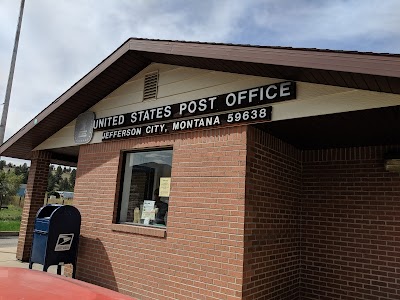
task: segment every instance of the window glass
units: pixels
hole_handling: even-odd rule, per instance
[[[119,220],[120,223],[129,223],[165,227],[167,224],[169,195],[169,187],[171,175],[172,159],[172,150],[157,150],[153,151],[148,151],[125,153],[125,164],[123,172],[122,191],[122,198],[120,203]]]

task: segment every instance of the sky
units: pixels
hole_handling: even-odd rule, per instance
[[[26,0],[6,130],[5,140],[9,138],[117,48],[130,37],[260,45],[299,47],[340,50],[350,50],[385,53],[400,53],[400,0],[207,0]],[[20,0],[0,0],[0,112],[5,94],[19,12]],[[4,159],[17,163],[22,161]]]

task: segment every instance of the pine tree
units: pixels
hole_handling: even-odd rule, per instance
[[[59,184],[60,184],[61,180],[62,180],[62,176],[63,172],[61,166],[58,166],[56,170],[55,179],[56,177],[56,183]]]
[[[63,178],[65,179],[62,179],[59,185],[59,189],[62,191],[70,191],[71,187],[70,188],[70,184],[67,178]]]
[[[14,171],[17,176],[21,175],[22,177],[22,183],[26,184],[27,182],[29,171],[29,169],[26,163],[24,163],[24,164],[20,166],[16,166]]]
[[[71,172],[69,180],[70,186],[72,191],[74,190],[76,178],[76,169],[73,169]]]
[[[22,180],[22,176],[17,175],[13,172],[8,172],[0,171],[0,205],[3,205],[4,202],[8,203],[11,200],[12,196],[16,195]]]
[[[49,171],[48,180],[47,191],[48,192],[53,192],[55,188],[56,182],[56,178],[53,174],[50,166]]]

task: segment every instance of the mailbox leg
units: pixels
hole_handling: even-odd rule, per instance
[[[76,264],[74,264],[76,263],[72,264],[73,268],[72,277],[73,278],[75,279],[76,277]]]
[[[57,274],[60,275],[61,275],[61,265],[58,265],[57,268]]]
[[[47,265],[43,265],[43,271],[46,272],[47,272],[48,266]]]
[[[30,260],[29,263],[29,269],[32,269],[33,264]]]

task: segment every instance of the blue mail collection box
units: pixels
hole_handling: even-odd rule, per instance
[[[81,215],[76,207],[68,205],[59,205],[51,204],[40,208],[36,216],[34,226],[33,240],[29,265],[31,270],[33,263],[38,263],[43,265],[43,271],[47,271],[48,267],[52,265],[58,265],[57,273],[61,275],[61,266],[65,264],[73,264],[73,272],[72,277],[75,279],[77,254],[80,230],[81,222]]]

